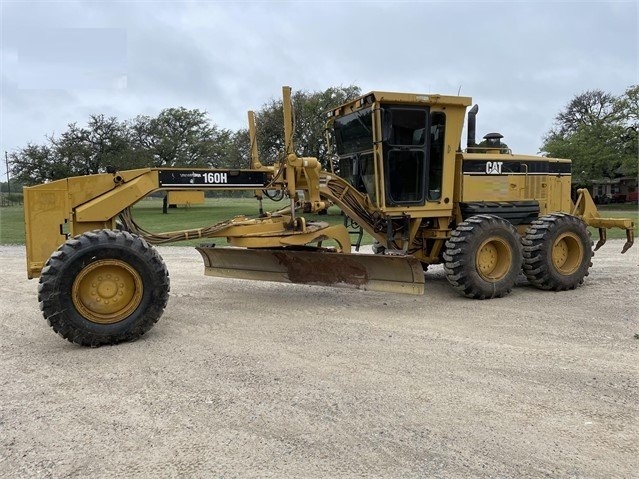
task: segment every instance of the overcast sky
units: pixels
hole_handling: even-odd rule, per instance
[[[83,2],[61,1],[36,2],[0,0],[2,22],[1,73],[0,151],[15,151],[30,142],[44,143],[46,135],[62,133],[70,121],[85,125],[90,115],[103,113],[124,120],[141,114],[155,115],[164,108],[181,106],[206,110],[215,125],[234,130],[245,127],[247,109],[257,109],[281,94],[281,85],[311,91],[354,84],[364,91],[377,90],[466,95],[479,104],[478,136],[497,130],[515,152],[536,154],[555,116],[573,96],[590,89],[601,89],[618,95],[639,81],[638,1],[410,2],[388,1],[366,2],[309,1],[305,2],[188,2],[166,1]],[[6,182],[4,160],[0,176]]]

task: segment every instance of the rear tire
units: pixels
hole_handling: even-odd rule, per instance
[[[448,280],[455,289],[466,297],[477,299],[485,299],[505,296],[511,291],[521,270],[522,262],[522,249],[518,233],[511,223],[499,217],[490,215],[476,215],[459,224],[447,242],[444,254],[444,267]]]
[[[532,223],[522,240],[524,261],[524,272],[529,282],[540,289],[558,291],[573,289],[582,284],[592,263],[593,252],[592,247],[593,243],[586,225],[582,220],[572,215],[556,213],[542,217]]]
[[[157,251],[140,238],[125,231],[99,230],[86,233],[66,241],[48,260],[41,273],[38,296],[42,313],[53,330],[69,341],[80,345],[93,347],[136,340],[155,325],[161,316],[168,300],[169,284],[168,271]]]

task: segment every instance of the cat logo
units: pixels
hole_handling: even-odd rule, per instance
[[[487,163],[486,161],[486,174],[495,175],[500,175],[502,172],[502,168],[503,162],[499,161],[495,161],[495,162],[488,161]]]

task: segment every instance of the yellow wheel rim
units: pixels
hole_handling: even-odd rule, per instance
[[[501,280],[507,274],[511,267],[512,261],[512,250],[506,241],[499,237],[491,237],[483,242],[477,251],[476,260],[476,267],[478,272],[483,279],[487,281],[494,282]]]
[[[143,284],[139,273],[124,261],[112,259],[95,261],[86,267],[77,276],[72,287],[72,296],[73,304],[82,315],[90,321],[101,324],[110,324],[118,322],[129,316],[140,304],[143,291]]]
[[[584,249],[578,236],[573,233],[564,233],[555,240],[552,250],[552,261],[554,266],[559,273],[563,275],[569,275],[577,271],[582,262],[584,255]]]

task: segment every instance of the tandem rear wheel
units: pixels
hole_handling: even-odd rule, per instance
[[[522,240],[523,246],[524,272],[529,282],[540,289],[545,290],[559,291],[573,289],[582,284],[592,265],[593,249],[593,243],[586,225],[580,218],[566,214],[556,213],[538,218],[531,224]]]
[[[469,218],[458,225],[445,245],[446,249],[443,256],[446,275],[451,285],[464,296],[475,299],[486,299],[505,296],[511,291],[521,270],[522,262],[522,248],[518,233],[511,223],[499,217],[491,215],[477,215]]]
[[[155,325],[162,314],[167,303],[170,286],[167,268],[156,250],[139,237],[124,231],[98,230],[83,234],[68,240],[50,257],[42,271],[38,292],[40,307],[46,320],[55,331],[70,342],[91,347],[136,340]]]
[[[556,213],[541,217],[531,223],[522,239],[508,221],[492,215],[476,215],[459,224],[447,242],[444,257],[444,266],[448,280],[457,291],[470,298],[483,299],[505,296],[510,292],[522,270],[529,282],[539,289],[557,291],[573,289],[582,284],[588,272],[593,254],[591,237],[586,225],[580,218],[568,214]]]

